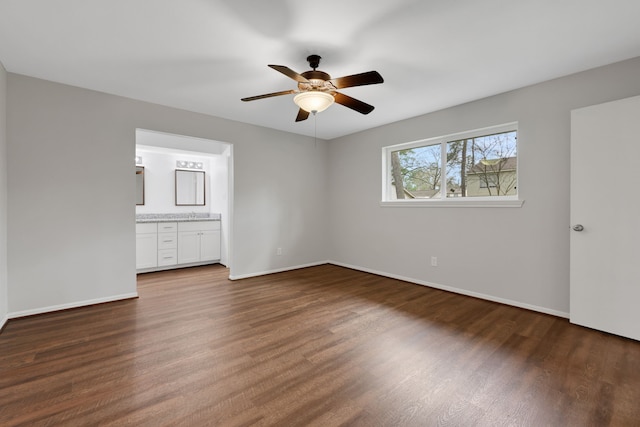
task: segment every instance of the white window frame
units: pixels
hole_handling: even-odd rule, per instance
[[[390,195],[395,194],[395,189],[391,183],[391,153],[395,151],[430,145],[441,145],[441,161],[445,163],[447,143],[458,140],[514,131],[518,132],[518,122],[504,124],[477,129],[469,131],[388,146],[382,148],[382,198],[380,204],[384,207],[520,207],[524,204],[524,200],[520,198],[520,190],[517,195],[505,196],[463,197],[449,198],[445,197],[446,191],[446,173],[441,173],[441,198],[435,199],[391,199]],[[520,142],[518,139],[518,154],[516,171],[519,185]],[[442,164],[444,172],[447,164]]]

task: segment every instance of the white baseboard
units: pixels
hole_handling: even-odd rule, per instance
[[[10,313],[8,315],[8,319],[11,319],[40,314],[63,310],[111,302],[128,299],[137,298],[138,296],[137,292],[134,293],[118,295],[90,300],[81,301],[70,303],[27,310]]]
[[[328,261],[328,263],[339,266],[369,273],[400,280],[415,284],[421,285],[450,292],[473,297],[525,309],[564,318],[569,318],[569,313],[551,309],[493,296],[444,285],[437,284],[399,275],[384,272],[334,261]]]
[[[339,266],[408,282],[420,285],[464,295],[495,302],[530,310],[563,318],[569,318],[569,313],[506,299],[453,287],[428,282],[412,278],[339,262],[329,260],[259,272],[240,275],[229,276],[229,280],[237,280],[294,270],[328,264]],[[138,297],[137,291],[134,293],[126,294],[53,306],[10,313],[0,322],[0,330],[11,319],[57,311],[86,306],[134,298]]]
[[[252,273],[241,275],[230,275],[229,278],[231,280],[238,280],[247,278],[260,276],[277,273],[300,269],[305,268],[323,265],[330,263],[329,261],[322,261],[306,264],[294,266],[277,269],[259,272]]]

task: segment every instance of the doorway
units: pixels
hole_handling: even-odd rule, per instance
[[[144,204],[136,204],[136,215],[171,214],[220,215],[220,262],[231,270],[232,266],[231,248],[232,244],[233,174],[233,145],[219,141],[136,128],[136,162],[138,167],[144,167]],[[191,163],[206,174],[207,178],[204,203],[183,206],[176,202],[175,170],[181,169],[182,162]]]

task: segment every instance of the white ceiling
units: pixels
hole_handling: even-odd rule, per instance
[[[287,0],[0,0],[0,60],[8,71],[244,122],[312,136],[316,125],[318,138],[330,139],[561,76],[634,57],[640,56],[640,0],[327,0],[320,2]],[[313,52],[323,57],[320,68],[335,77],[377,69],[385,79],[385,84],[342,89],[344,93],[377,107],[370,115],[362,115],[337,104],[304,122],[294,123],[297,109],[290,95],[244,103],[239,98],[295,88],[296,82],[269,68],[267,64],[285,65],[300,73],[309,69],[305,57]]]

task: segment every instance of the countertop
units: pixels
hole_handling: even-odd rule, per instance
[[[220,221],[222,215],[213,213],[196,213],[194,214],[136,214],[136,223],[172,222],[182,222],[205,221]]]

